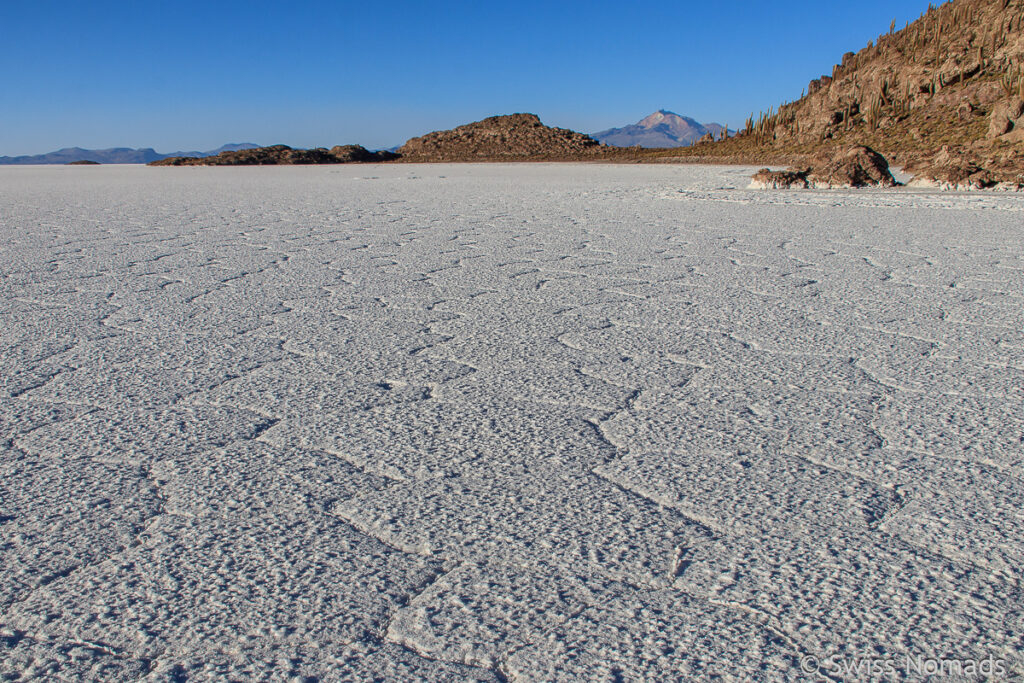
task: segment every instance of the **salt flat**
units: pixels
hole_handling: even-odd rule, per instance
[[[880,191],[745,191],[751,168],[537,164],[270,168],[0,168],[0,669],[6,677],[78,680],[318,679],[323,680],[788,680],[922,678],[916,667],[995,661],[997,678],[1024,675],[1024,196]]]

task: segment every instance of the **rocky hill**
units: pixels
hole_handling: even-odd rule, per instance
[[[724,127],[716,123],[702,124],[694,119],[665,110],[659,110],[641,120],[635,124],[591,134],[593,138],[604,144],[617,147],[672,148],[690,146],[709,134],[713,140],[721,137]]]
[[[750,119],[736,137],[680,151],[681,155],[753,161],[801,158],[832,147],[870,146],[896,163],[927,175],[940,174],[940,165],[951,179],[985,170],[993,179],[1018,179],[1024,171],[1024,32],[1024,0],[955,0],[929,9],[921,18],[897,32],[895,26],[859,51],[847,53],[828,75],[811,80],[803,97]]]
[[[150,162],[150,166],[242,166],[265,165],[309,165],[388,161],[398,157],[392,152],[372,152],[358,145],[344,145],[331,148],[295,149],[285,145],[272,146],[222,152],[218,155],[205,157],[174,157]]]
[[[397,150],[405,161],[442,161],[570,159],[585,158],[601,149],[600,143],[589,136],[566,129],[545,126],[535,114],[520,113],[493,117],[445,131],[434,132],[411,139]]]

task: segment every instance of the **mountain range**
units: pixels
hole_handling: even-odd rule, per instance
[[[592,133],[591,137],[606,145],[618,147],[670,148],[691,146],[708,134],[715,138],[721,137],[724,126],[716,123],[703,124],[691,118],[662,109],[653,113],[634,124],[619,128],[614,128],[596,133]]]
[[[234,143],[224,145],[214,150],[202,152],[196,151],[181,151],[164,154],[159,153],[151,148],[112,148],[97,150],[84,149],[77,147],[65,148],[45,154],[18,156],[0,156],[0,165],[66,164],[83,161],[91,161],[103,164],[144,164],[172,157],[202,157],[213,156],[226,151],[234,151],[258,148],[254,143]]]

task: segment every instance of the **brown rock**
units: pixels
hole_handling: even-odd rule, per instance
[[[386,161],[398,158],[398,154],[392,152],[384,151],[372,152],[359,145],[345,145],[332,147],[328,152],[335,157],[338,163],[367,162],[375,162]]]
[[[389,152],[371,152],[358,145],[336,146],[330,150],[319,148],[305,150],[292,148],[285,145],[272,146],[226,152],[210,157],[174,157],[152,162],[150,166],[216,166],[285,165],[310,165],[385,161],[397,158],[396,154]]]
[[[805,189],[809,187],[807,170],[797,170],[773,171],[767,168],[762,168],[752,176],[752,180],[748,189],[790,189],[794,188]]]
[[[897,185],[889,169],[888,161],[882,156],[867,146],[855,146],[837,155],[831,156],[822,156],[815,159],[814,167],[807,179],[814,187],[843,188],[876,187],[892,187]]]
[[[944,146],[932,158],[912,164],[908,167],[915,175],[908,184],[913,187],[935,188],[949,190],[968,190],[987,189],[996,185],[997,179],[991,172],[983,168],[975,159],[951,151],[948,146]]]
[[[1024,117],[1023,117],[1014,122],[1013,130],[1002,136],[999,140],[1012,143],[1024,143]],[[1024,163],[1019,166],[1024,167]]]
[[[825,75],[820,78],[810,81],[807,90],[808,95],[814,94],[823,88],[828,88],[833,79],[829,76]]]
[[[994,107],[990,116],[990,122],[987,137],[991,139],[1004,135],[1012,131],[1018,125],[1017,121],[1024,115],[1024,103],[1014,98],[1013,100],[1000,102]]]
[[[1020,118],[1024,113],[1024,101],[1019,99],[1015,99],[1007,104],[1007,114],[1010,118],[1015,120]]]
[[[569,130],[545,126],[535,114],[513,114],[493,117],[445,131],[439,131],[411,139],[398,150],[403,158],[415,160],[450,161],[524,159],[537,158],[575,158],[600,149],[600,143],[586,135]]]

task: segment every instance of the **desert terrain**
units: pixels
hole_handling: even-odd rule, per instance
[[[910,190],[750,191],[748,167],[534,163],[246,168],[28,167],[0,169],[0,671],[7,679],[180,681],[205,679],[583,681],[872,679],[836,669],[873,660],[894,661],[898,678],[920,678],[906,662],[997,660],[1007,677],[1024,676],[1024,485],[1024,195]]]

